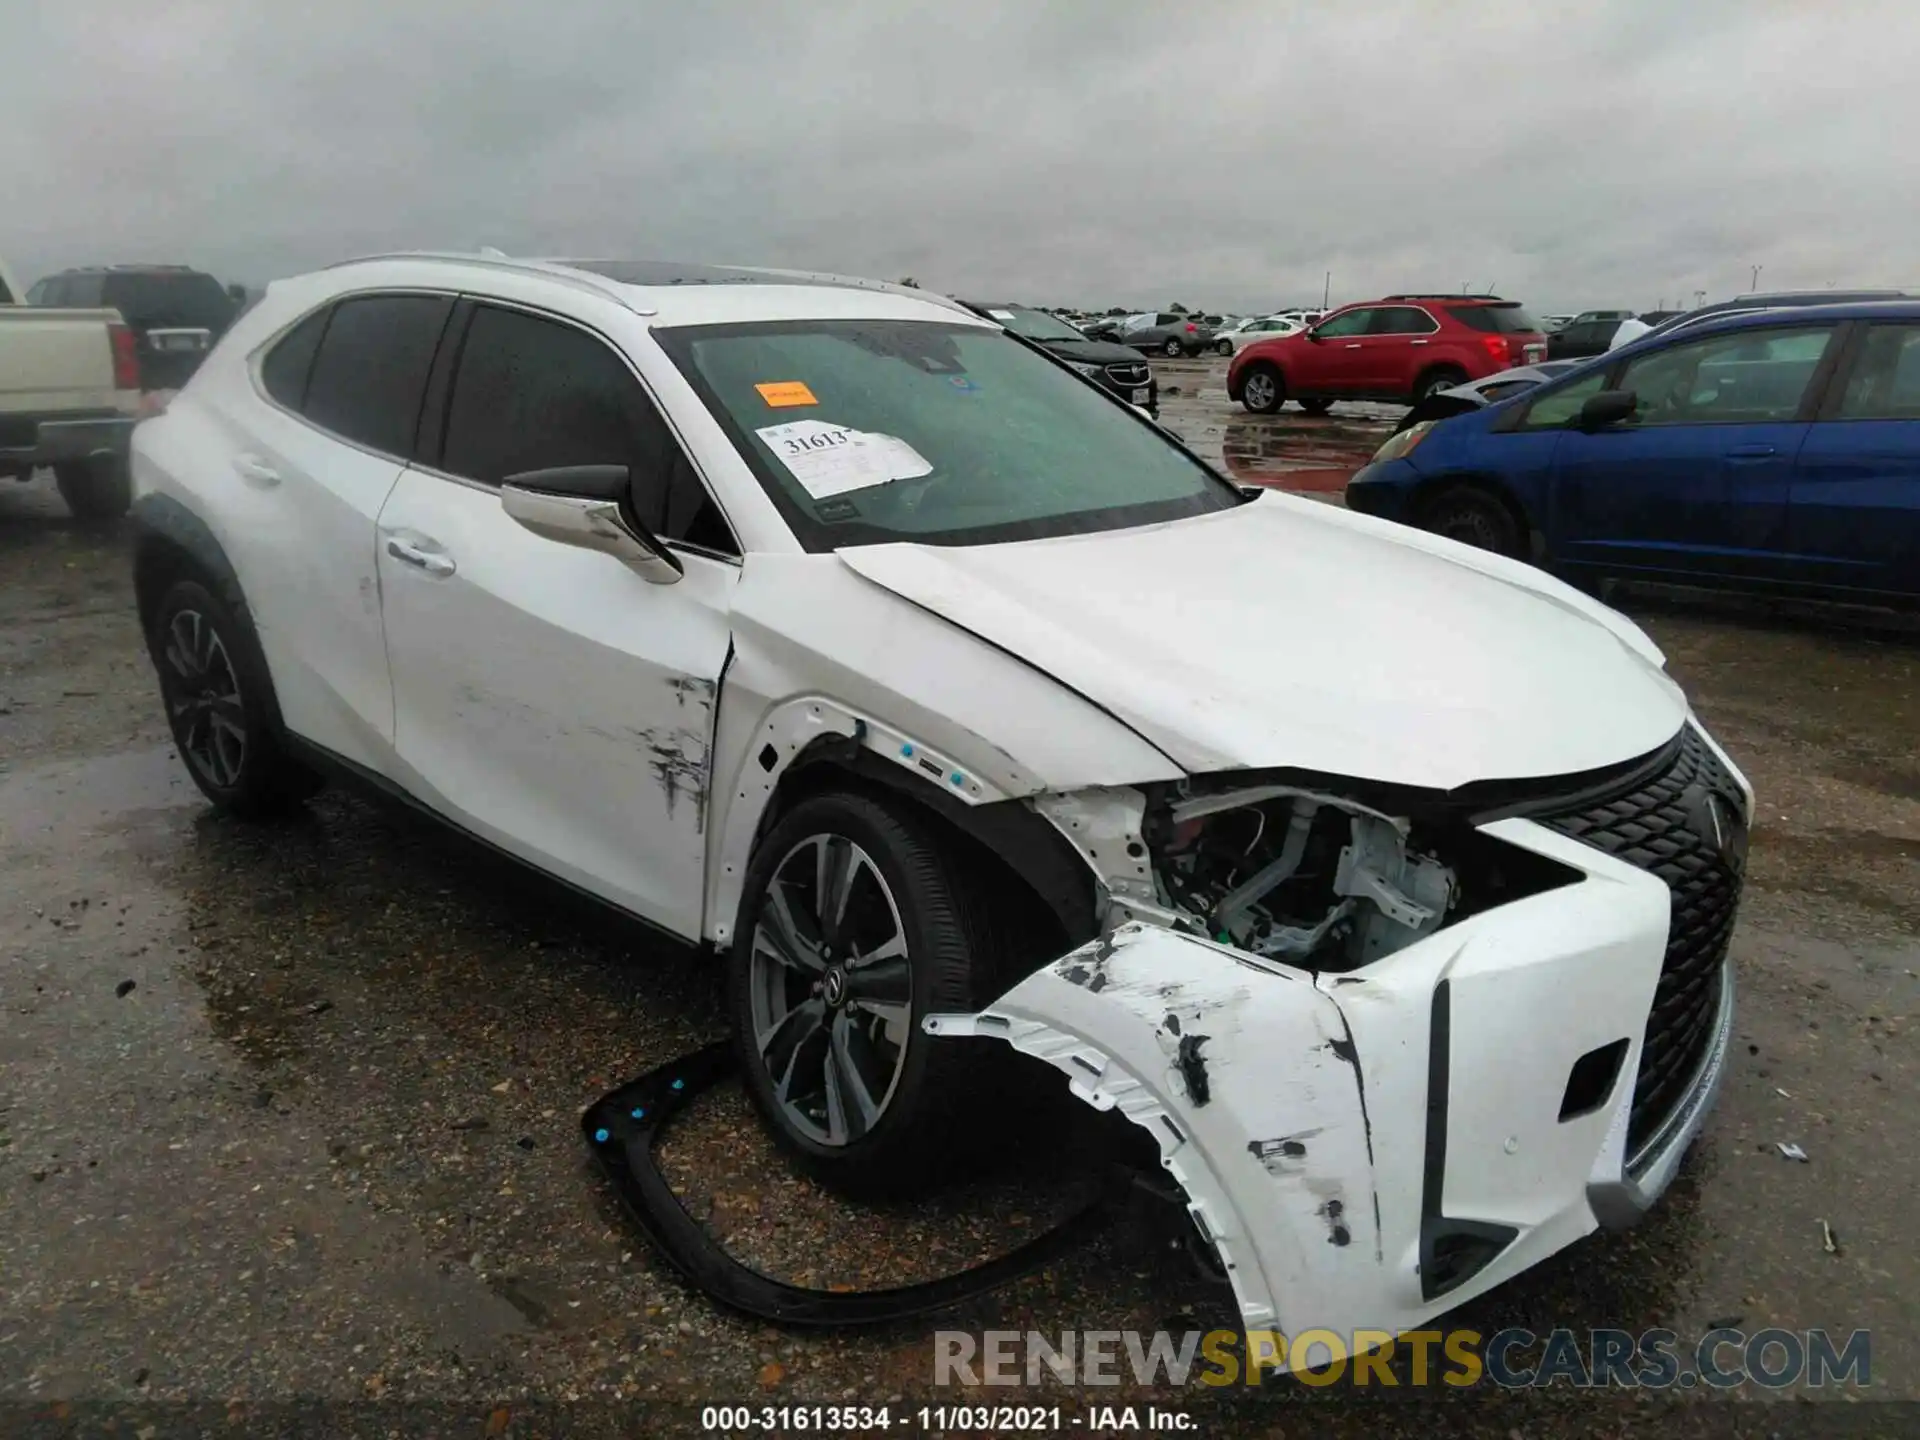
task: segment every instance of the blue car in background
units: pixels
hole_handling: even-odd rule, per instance
[[[1651,335],[1475,413],[1416,424],[1392,437],[1346,487],[1348,507],[1538,563],[1575,581],[1618,575],[1873,601],[1920,598],[1920,301],[1881,301],[1751,313]]]

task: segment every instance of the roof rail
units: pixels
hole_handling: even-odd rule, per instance
[[[388,260],[425,261],[503,270],[525,274],[538,274],[613,301],[637,314],[648,315],[656,313],[652,308],[635,304],[622,286],[587,272],[540,259],[516,259],[488,246],[484,251],[476,253],[425,250],[385,252],[355,257],[325,266],[327,270]]]
[[[972,310],[955,298],[912,286],[826,272],[816,272],[757,266],[732,267],[750,273],[814,284],[838,285],[850,288],[871,290],[924,300],[958,311],[972,318],[977,318]]]
[[[1413,293],[1392,294],[1383,298],[1392,301],[1430,300],[1436,301],[1457,300],[1478,300],[1501,301],[1505,298],[1496,294],[1481,292],[1411,292]]]

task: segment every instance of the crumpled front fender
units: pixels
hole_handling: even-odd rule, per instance
[[[1536,1263],[1618,1214],[1625,1194],[1635,1215],[1655,1200],[1710,1107],[1731,1028],[1730,980],[1708,1058],[1656,1155],[1625,1156],[1625,1138],[1640,1047],[1666,947],[1671,897],[1658,878],[1522,819],[1489,824],[1486,832],[1567,863],[1585,878],[1463,920],[1354,973],[1313,975],[1193,936],[1131,923],[1031,974],[979,1014],[927,1018],[932,1034],[993,1036],[1064,1071],[1076,1096],[1098,1109],[1116,1108],[1150,1133],[1227,1272],[1247,1329],[1331,1329],[1350,1344],[1359,1331],[1399,1334]],[[1568,1111],[1576,1064],[1598,1052],[1614,1066],[1585,1104]]]

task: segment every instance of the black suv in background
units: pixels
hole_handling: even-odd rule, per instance
[[[134,334],[144,389],[174,389],[184,384],[235,317],[237,307],[227,291],[212,276],[181,265],[120,265],[70,269],[37,282],[29,292],[28,302],[33,305],[116,309]]]
[[[1131,404],[1138,405],[1157,417],[1157,384],[1150,367],[1136,350],[1114,341],[1091,338],[1051,314],[1020,304],[960,302],[979,315],[995,321],[1012,333],[1048,351]]]

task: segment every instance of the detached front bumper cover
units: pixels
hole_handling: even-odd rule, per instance
[[[1472,916],[1356,972],[1313,974],[1162,928],[1133,923],[1048,965],[978,1014],[928,1017],[931,1034],[995,1037],[1064,1071],[1076,1096],[1098,1109],[1116,1109],[1156,1138],[1164,1167],[1185,1192],[1195,1224],[1217,1250],[1248,1329],[1402,1332],[1534,1265],[1599,1226],[1629,1223],[1660,1196],[1713,1103],[1731,1030],[1731,969],[1725,971],[1712,1042],[1679,1105],[1630,1162],[1625,1150],[1635,1073],[1668,938],[1670,891],[1657,877],[1525,819],[1488,824],[1485,833],[1574,867],[1585,879]]]

